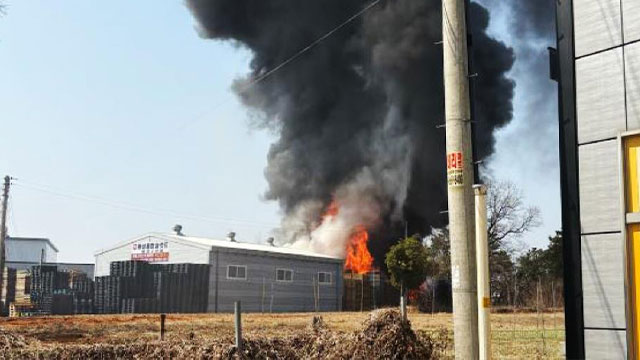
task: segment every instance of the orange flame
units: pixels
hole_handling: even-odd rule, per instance
[[[361,225],[356,227],[353,233],[350,237],[347,247],[347,254],[345,262],[345,270],[350,270],[358,274],[364,274],[369,272],[372,270],[373,258],[370,253],[367,246],[369,236],[367,230]]]
[[[339,210],[339,208],[337,203],[335,200],[330,203],[325,212],[323,215],[323,219],[325,219],[329,217],[334,217],[338,214]]]

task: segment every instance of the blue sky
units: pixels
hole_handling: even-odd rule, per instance
[[[229,89],[232,80],[246,71],[250,53],[231,45],[203,40],[197,36],[192,18],[181,2],[138,1],[134,2],[38,1],[9,2],[6,16],[0,18],[0,114],[3,139],[0,143],[0,172],[19,178],[12,190],[10,232],[14,236],[49,236],[60,249],[60,260],[91,261],[93,252],[101,247],[150,231],[169,231],[175,222],[183,224],[186,233],[220,237],[234,229],[245,240],[258,241],[279,218],[276,204],[262,202],[259,197],[267,186],[263,176],[270,136],[267,132],[250,130],[245,112]],[[192,221],[174,216],[161,216],[129,211],[34,190],[26,184],[43,184],[56,193],[87,195],[154,209],[169,209],[177,213],[244,221]]]
[[[280,216],[277,204],[260,200],[267,185],[263,175],[268,148],[274,136],[266,131],[250,129],[248,116],[230,89],[231,81],[247,71],[250,53],[231,44],[200,39],[194,29],[194,21],[181,1],[133,1],[89,2],[80,0],[48,1],[21,0],[8,2],[7,14],[0,18],[0,161],[0,172],[17,178],[11,197],[10,234],[14,236],[37,236],[50,238],[60,249],[59,260],[92,262],[95,250],[150,231],[169,231],[174,224],[181,223],[186,234],[221,237],[233,229],[243,241],[263,241],[272,227],[278,224]],[[497,176],[521,183],[529,200],[542,208],[545,225],[526,238],[528,243],[539,246],[560,223],[557,179],[545,169],[528,168],[508,157],[519,154],[508,150],[513,137],[518,135],[519,126],[517,120],[500,135],[499,151],[510,156],[498,156],[491,165]],[[153,214],[125,209],[124,203],[154,210]],[[493,30],[499,34],[502,28],[498,21]],[[179,215],[192,215],[208,219],[185,218]],[[540,185],[548,189],[541,195]],[[89,196],[91,201],[78,199]]]

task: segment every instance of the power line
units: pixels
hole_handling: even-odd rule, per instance
[[[269,77],[315,47],[319,44],[350,23],[358,18],[381,2],[381,0],[375,0],[341,23],[294,54],[282,62],[278,65],[258,76],[249,82],[242,88],[237,91],[239,93],[243,93],[250,90],[256,85]],[[196,122],[201,120],[206,114],[204,114],[186,123],[179,128],[179,132],[184,130]],[[207,113],[216,109],[231,100],[228,98],[217,103],[210,111],[207,111]]]
[[[271,223],[264,223],[253,221],[227,218],[211,217],[205,217],[196,215],[179,213],[169,210],[148,208],[128,203],[118,201],[114,201],[102,198],[67,192],[58,190],[46,185],[29,182],[24,180],[20,180],[13,184],[19,188],[32,190],[57,196],[87,202],[124,210],[160,216],[168,216],[197,221],[217,223],[228,223],[244,225],[261,228],[271,228],[279,226]]]

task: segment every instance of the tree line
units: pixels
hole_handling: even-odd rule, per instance
[[[563,276],[562,253],[562,236],[560,231],[549,237],[549,242],[546,248],[532,248],[525,250],[521,239],[522,235],[540,225],[540,212],[538,208],[525,205],[522,193],[512,182],[490,182],[488,186],[487,202],[490,280],[492,303],[493,307],[546,308],[559,308],[563,306],[562,280]],[[451,311],[451,270],[449,232],[447,227],[432,230],[432,234],[424,238],[416,235],[402,241],[391,249],[387,257],[386,264],[393,282],[399,285],[411,274],[409,297],[422,311]],[[427,261],[415,262],[408,262],[409,256],[400,254],[409,251],[414,257],[418,251]],[[415,248],[419,241],[420,249]],[[406,282],[402,288],[408,288]]]

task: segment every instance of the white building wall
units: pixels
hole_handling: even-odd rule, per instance
[[[44,239],[18,238],[8,238],[6,241],[6,261],[25,262],[29,262],[40,263],[42,251],[44,250],[44,262],[51,263],[57,262],[57,252],[50,244],[48,240]]]
[[[160,264],[181,263],[209,264],[209,255],[210,249],[202,246],[196,246],[171,240],[172,239],[150,235],[143,237],[134,239],[109,250],[96,254],[95,271],[95,276],[102,276],[109,275],[110,267],[110,262],[117,261],[132,260],[133,249],[133,245],[136,244],[149,242],[153,243],[158,242],[168,242],[168,249],[169,257],[167,261],[163,261],[151,262]]]

